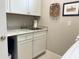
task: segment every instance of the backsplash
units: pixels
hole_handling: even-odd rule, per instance
[[[20,15],[11,14],[7,14],[7,24],[8,22],[7,28],[10,29],[16,29],[14,28],[18,29],[16,28],[21,28],[21,26],[26,26],[27,27],[32,26],[34,18],[33,16]]]

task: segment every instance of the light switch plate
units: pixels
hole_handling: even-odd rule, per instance
[[[70,26],[71,26],[72,21],[68,21],[67,25]]]

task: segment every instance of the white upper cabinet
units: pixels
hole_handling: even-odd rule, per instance
[[[27,14],[28,8],[28,0],[12,0],[8,1],[10,2],[10,10],[12,13],[23,14]]]
[[[31,15],[41,16],[41,0],[29,0],[29,11]]]
[[[19,14],[32,15],[37,16],[41,16],[41,0],[7,0],[6,3],[6,12],[11,13]]]

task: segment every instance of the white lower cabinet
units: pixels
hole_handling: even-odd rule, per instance
[[[32,59],[32,41],[30,42],[26,42],[18,44],[18,59]]]
[[[16,44],[17,48],[16,50],[15,48],[15,58],[13,59],[30,59],[34,58],[38,56],[42,53],[46,51],[46,39],[47,35],[46,32],[48,31],[37,31],[39,32],[27,33],[29,34],[18,35],[17,38],[17,43],[16,41],[17,45]]]
[[[33,58],[36,57],[42,53],[45,52],[46,48],[46,40],[44,39],[39,39],[34,41],[33,42]]]
[[[33,33],[28,33],[26,34],[18,35],[17,38],[17,58],[15,59],[32,59],[32,43],[33,37]]]
[[[37,56],[46,51],[46,33],[45,35],[46,31],[44,31],[40,32],[34,33],[34,37],[35,35],[33,42],[33,58],[37,57]]]

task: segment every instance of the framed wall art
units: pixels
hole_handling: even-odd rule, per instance
[[[60,15],[60,4],[58,3],[54,3],[50,5],[50,16],[57,17]]]
[[[75,1],[75,2],[64,3],[63,6],[63,16],[79,16],[79,1]]]

